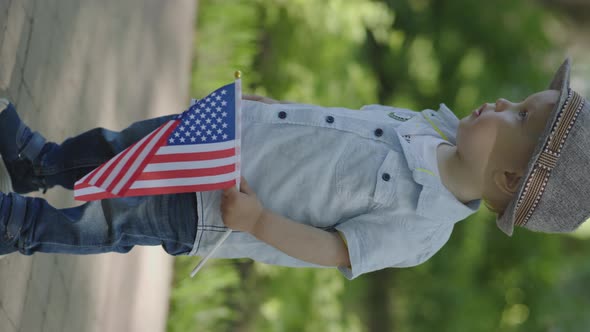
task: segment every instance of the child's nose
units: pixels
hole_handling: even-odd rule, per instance
[[[512,104],[511,102],[503,98],[500,98],[496,101],[495,106],[495,110],[496,112],[500,112],[504,111],[509,108]]]

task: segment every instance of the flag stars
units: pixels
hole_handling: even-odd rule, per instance
[[[222,126],[222,128],[227,128],[228,124],[227,126],[227,123],[223,123]]]
[[[185,134],[185,136],[190,136],[191,135],[190,131],[186,131]]]
[[[217,132],[218,134],[222,134],[223,131],[220,129],[218,129]]]
[[[180,137],[180,142],[183,143],[185,142],[185,138],[183,136],[181,139]]]
[[[177,132],[175,132],[174,135],[175,137],[179,137],[181,135]]]
[[[195,142],[196,140],[196,138],[195,137],[191,137],[190,140],[191,142]]]
[[[221,107],[217,107],[216,110],[219,112],[221,112],[222,108]]]
[[[196,125],[191,125],[190,130],[193,131],[194,131],[196,127],[194,126]]]
[[[224,140],[227,139],[228,135],[227,134],[223,134],[222,137]]]
[[[211,126],[214,130],[215,128],[216,130],[217,126],[216,124],[212,124]]]
[[[207,135],[211,135],[212,131],[210,130],[208,130],[206,131]]]
[[[216,96],[216,100],[218,101],[221,100],[221,96]]]
[[[222,90],[221,93],[223,95],[224,95],[228,92],[226,90]]]
[[[169,144],[170,142],[171,144],[175,142],[176,141],[172,138],[170,138],[169,140]]]
[[[214,101],[213,101],[210,103],[211,107],[214,107],[218,104]]]
[[[211,108],[209,107],[207,107],[206,110],[206,112],[210,113],[211,112]]]
[[[221,118],[217,118],[216,120],[219,124],[222,120]]]
[[[223,112],[222,115],[223,117],[227,117],[227,112]]]
[[[190,123],[189,119],[188,121],[187,119],[184,123],[186,123],[184,124],[188,126]]]
[[[202,141],[206,141],[206,136],[202,136],[201,139]]]
[[[207,124],[211,123],[211,119],[207,118],[206,121]]]
[[[221,102],[222,107],[223,106],[226,106],[227,104],[227,100],[226,102],[225,100]]]

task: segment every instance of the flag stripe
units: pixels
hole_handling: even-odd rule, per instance
[[[232,147],[231,149],[222,150],[218,151],[202,152],[186,153],[168,154],[154,155],[152,159],[150,160],[150,164],[157,163],[175,162],[184,161],[195,161],[202,160],[215,159],[229,157],[235,155],[235,148]]]
[[[145,172],[136,178],[136,181],[148,180],[163,179],[184,178],[202,176],[206,176],[223,174],[233,172],[235,171],[235,164],[230,164],[230,165],[214,167],[212,168],[191,169],[185,170],[176,170],[153,172]]]
[[[161,188],[173,186],[173,187],[193,185],[200,185],[210,183],[220,183],[229,181],[235,178],[235,172],[225,174],[209,176],[206,178],[201,177],[183,178],[168,179],[158,180],[136,181],[133,184],[130,189],[137,189],[155,187],[159,187]]]
[[[218,159],[201,161],[191,162],[177,162],[165,163],[149,164],[144,168],[144,172],[155,172],[159,171],[180,170],[190,169],[207,168],[222,166],[235,163],[237,157],[233,156],[226,158]]]
[[[176,120],[174,121],[169,121],[164,127],[163,125],[159,131],[135,159],[135,160],[131,167],[112,192],[117,195],[124,194],[129,188],[137,176],[138,176],[148,163],[155,152],[160,145],[164,143],[168,136],[175,128],[178,124],[180,122]]]
[[[234,139],[229,141],[216,143],[198,144],[191,145],[173,146],[162,146],[155,155],[172,154],[186,153],[197,152],[204,152],[230,149],[235,147]]]
[[[121,177],[121,173],[124,169],[124,167],[131,156],[150,139],[155,135],[155,131],[144,138],[121,153],[121,158],[108,170],[107,177],[103,180],[97,181],[96,185],[106,189],[108,192],[112,191],[112,186],[117,179]]]

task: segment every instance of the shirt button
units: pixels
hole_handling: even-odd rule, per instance
[[[385,181],[389,181],[390,179],[390,175],[387,173],[383,173],[382,175],[382,179]]]
[[[374,132],[375,136],[379,137],[382,136],[383,132],[384,131],[380,128],[376,129]]]
[[[327,116],[326,118],[326,122],[331,123],[335,122],[334,121],[334,117],[332,116]]]
[[[281,111],[280,113],[279,111],[278,117],[282,119],[285,119],[287,115],[285,111]]]

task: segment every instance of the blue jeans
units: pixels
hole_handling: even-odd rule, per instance
[[[108,252],[128,252],[135,245],[161,245],[167,253],[174,255],[187,254],[192,248],[197,225],[196,201],[194,193],[121,198],[90,202],[74,208],[56,209],[40,198],[27,197],[14,193],[0,193],[0,255],[18,251],[26,256],[38,252],[80,254],[92,254]],[[138,122],[120,132],[97,128],[67,140],[61,144],[45,143],[42,139],[32,140],[28,137],[17,137],[17,144],[21,138],[33,142],[41,142],[39,147],[40,153],[31,166],[32,170],[20,173],[35,177],[50,187],[58,184],[71,190],[77,180],[149,133],[174,115],[170,115]],[[0,131],[0,144],[12,144],[11,140],[2,136]],[[30,179],[21,178],[23,182]]]

